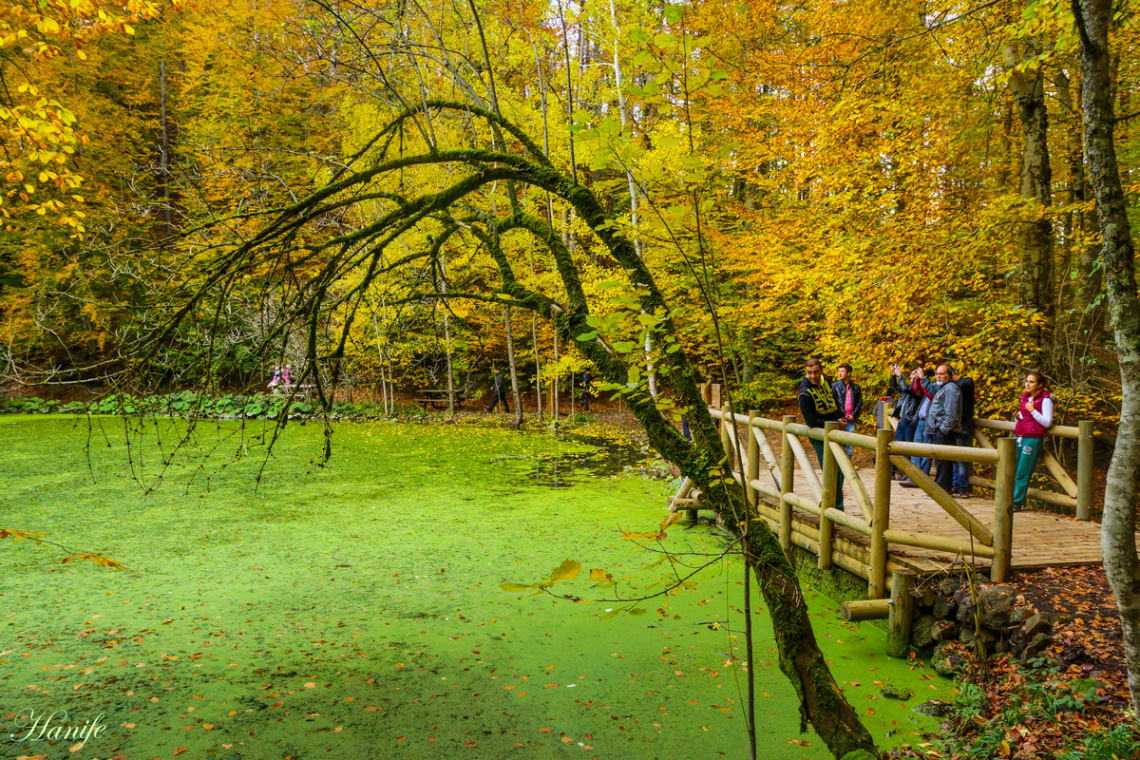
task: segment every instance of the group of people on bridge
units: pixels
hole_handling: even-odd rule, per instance
[[[882,401],[894,401],[893,416],[898,420],[894,440],[940,445],[971,446],[974,438],[975,382],[949,364],[938,365],[932,379],[918,362],[911,366],[905,379],[902,364],[891,364],[887,395]],[[853,432],[864,408],[862,389],[854,380],[851,364],[840,364],[837,379],[833,383],[824,374],[822,361],[815,357],[807,359],[798,395],[799,408],[808,427],[822,427],[828,420],[842,423],[848,432]],[[1014,417],[1018,456],[1013,502],[1015,511],[1024,508],[1030,481],[1044,438],[1052,424],[1053,402],[1047,378],[1038,371],[1027,372],[1025,388]],[[929,476],[932,465],[936,466],[935,484],[952,495],[965,498],[971,496],[970,463],[914,457],[912,462]],[[893,475],[902,487],[917,488],[917,484],[892,467]],[[840,470],[837,474],[836,509],[843,510],[842,492],[843,474]],[[823,462],[823,442],[810,439],[819,461]],[[876,410],[876,425],[883,428],[887,423],[879,406]],[[853,449],[847,446],[848,457]]]

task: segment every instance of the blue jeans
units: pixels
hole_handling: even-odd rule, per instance
[[[851,433],[855,432],[856,426],[855,421],[845,421],[845,431]],[[846,448],[846,453],[849,459],[852,455],[853,447],[849,445]]]
[[[906,442],[913,442],[915,434],[915,424],[900,418],[897,427],[894,440]],[[897,469],[892,464],[892,476],[897,473]]]
[[[926,443],[925,429],[926,419],[920,419],[917,424],[914,435],[913,442],[918,443]],[[918,457],[912,457],[911,459],[914,464],[924,471],[924,473],[929,474],[931,460],[926,458]]]
[[[970,484],[969,480],[971,473],[971,463],[967,462],[954,462],[953,486],[959,493],[970,494]],[[955,445],[966,447],[970,447],[972,443],[972,432],[963,431],[962,433],[952,434],[956,436]]]

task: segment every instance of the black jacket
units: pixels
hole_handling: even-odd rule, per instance
[[[975,403],[975,384],[973,379],[969,377],[961,377],[955,381],[961,393],[961,424],[963,432],[968,433],[972,433],[974,425]]]
[[[844,417],[837,404],[833,388],[824,378],[818,386],[813,386],[805,376],[801,383],[798,394],[798,403],[806,424],[810,427],[822,428],[826,421],[839,421]]]
[[[845,417],[845,400],[847,387],[842,380],[837,380],[832,385],[832,387],[840,413],[841,420]],[[856,383],[852,382],[850,386],[852,391],[853,411],[852,416],[857,420],[861,414],[863,402],[861,387]]]

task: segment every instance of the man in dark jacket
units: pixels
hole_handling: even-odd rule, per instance
[[[823,381],[822,366],[819,360],[813,357],[807,360],[805,367],[805,375],[799,388],[798,403],[806,424],[810,427],[822,428],[826,421],[842,421],[843,417],[838,406],[833,388]],[[843,511],[843,473],[837,466],[836,500],[835,508]],[[821,467],[824,460],[823,443],[811,437],[811,443]]]
[[[491,404],[486,411],[490,412],[493,411],[497,404],[501,402],[505,411],[509,413],[510,411],[508,404],[508,391],[506,379],[501,369],[497,369],[494,376],[492,392],[493,396]]]
[[[856,428],[856,422],[862,410],[863,403],[861,387],[852,380],[853,370],[850,364],[844,363],[839,366],[838,371],[839,380],[835,381],[832,386],[842,417],[840,421],[844,423],[846,432],[854,432]],[[853,447],[849,445],[846,449],[847,456],[851,456]]]
[[[926,442],[936,445],[955,445],[962,430],[961,425],[962,413],[960,388],[952,381],[953,371],[950,365],[939,365],[936,371],[936,390],[929,410],[926,427]],[[935,460],[937,467],[935,482],[948,493],[953,490],[953,462],[949,460]]]
[[[957,434],[955,444],[961,446],[970,447],[973,443],[974,415],[975,403],[975,383],[971,377],[963,377],[959,368],[952,374],[952,380],[958,387],[961,393],[961,433]],[[954,494],[959,497],[968,498],[972,494],[969,482],[971,467],[969,462],[955,462],[953,482]]]

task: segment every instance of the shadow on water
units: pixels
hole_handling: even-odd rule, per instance
[[[491,460],[492,464],[514,471],[516,482],[521,481],[529,485],[553,488],[567,488],[587,477],[608,477],[622,473],[628,467],[636,468],[650,456],[643,448],[626,442],[597,436],[567,434],[563,437],[568,441],[592,447],[590,451],[569,453],[553,456],[506,457]]]

